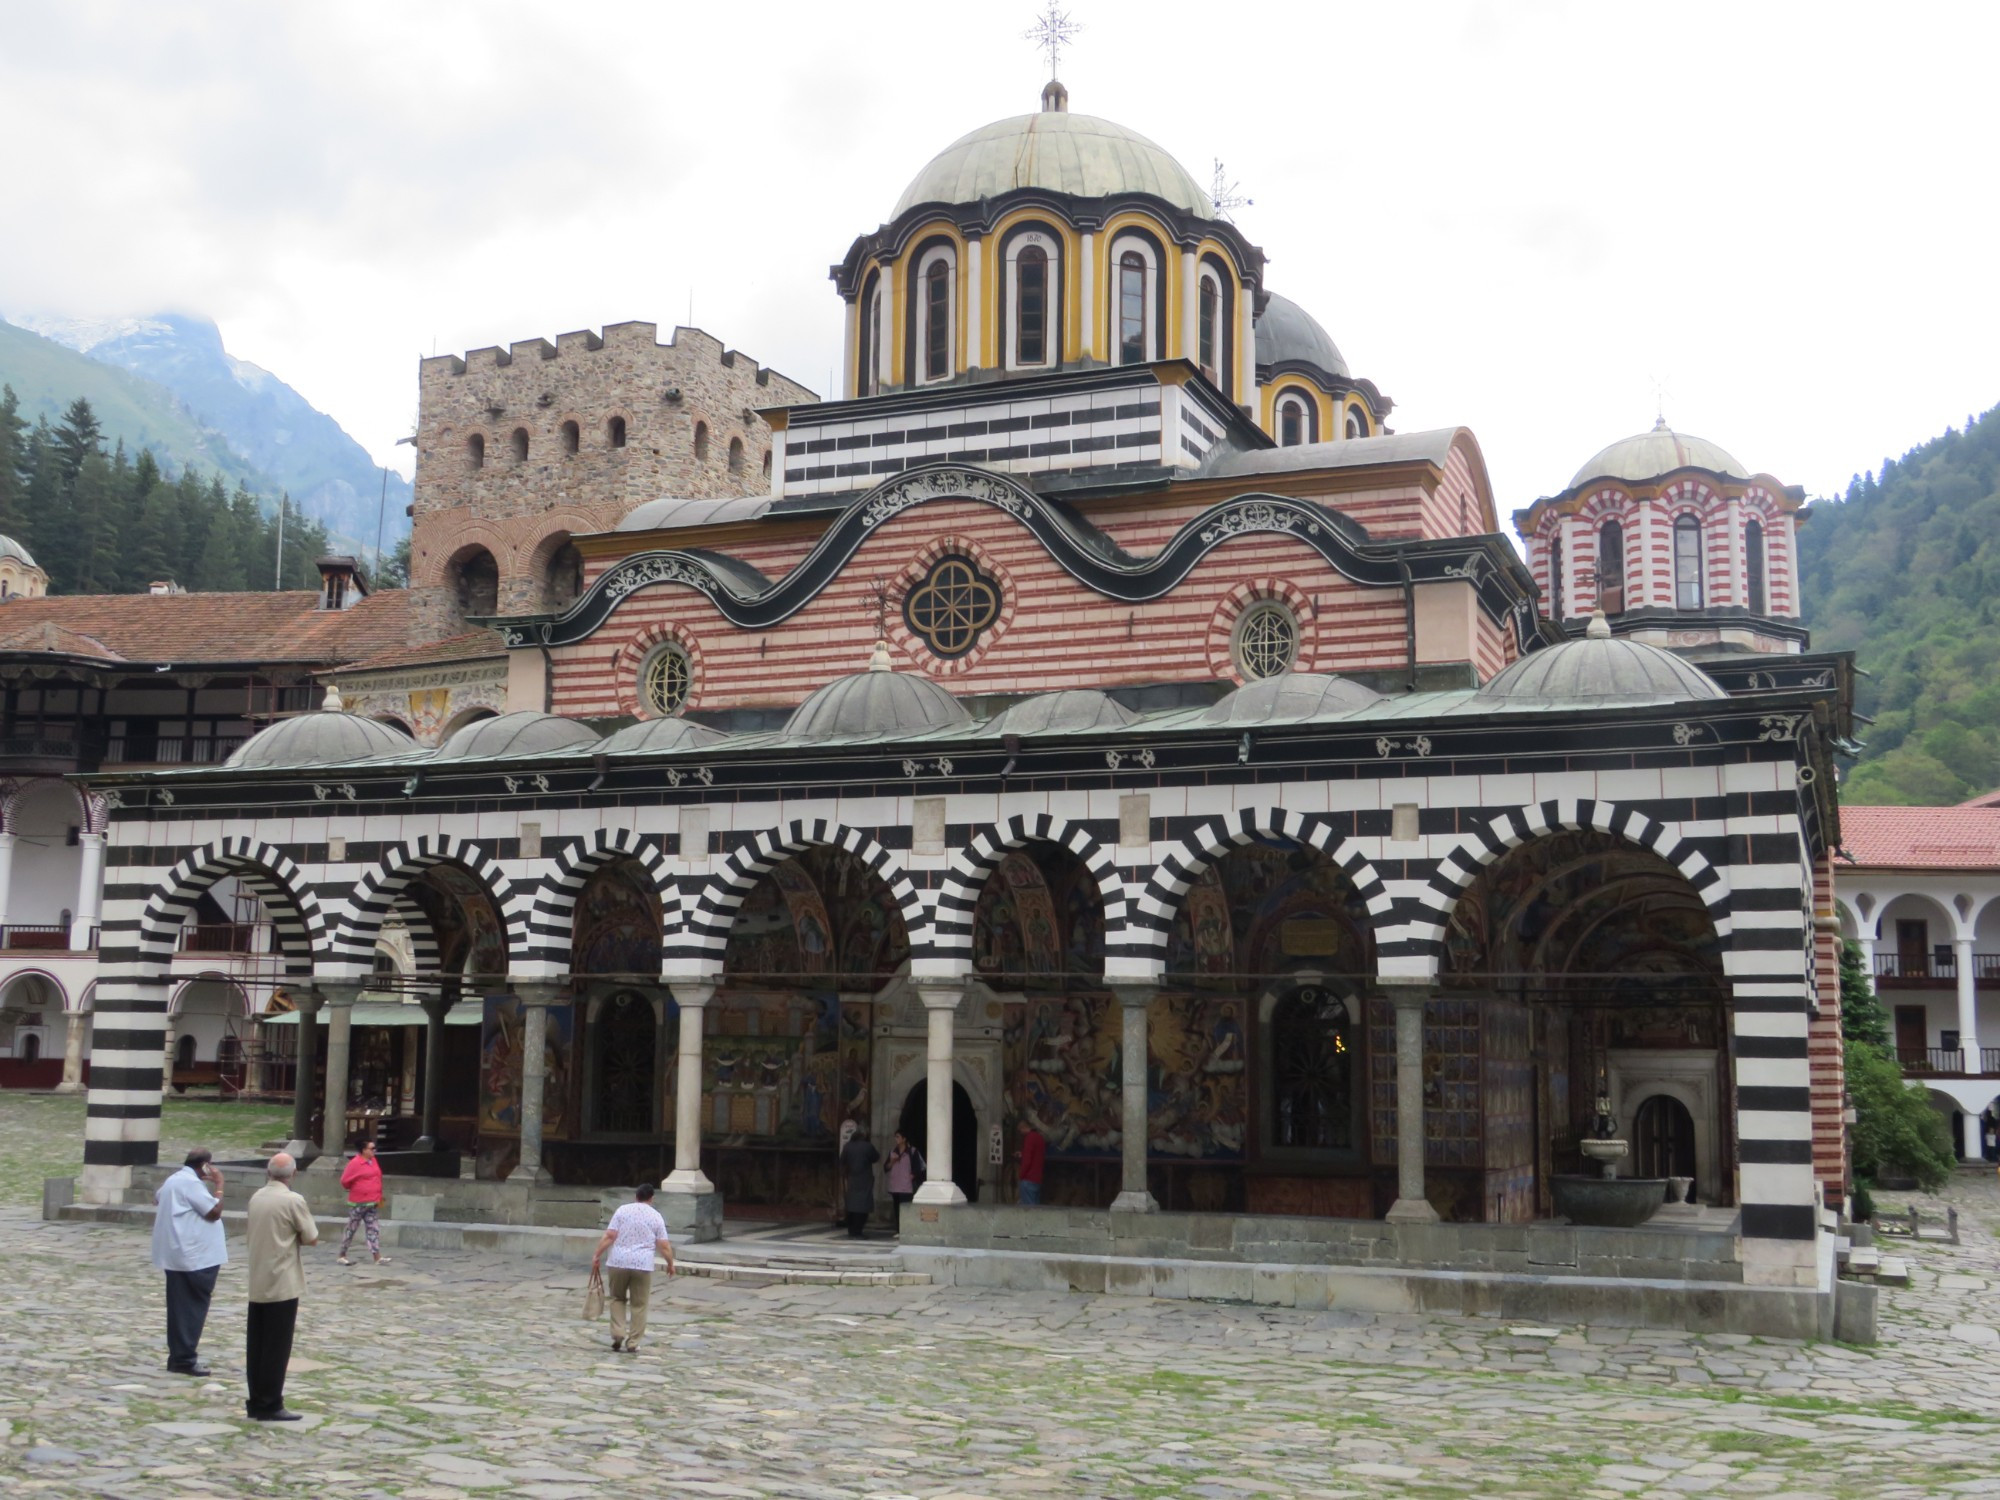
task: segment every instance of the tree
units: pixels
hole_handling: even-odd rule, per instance
[[[1839,964],[1841,1019],[1844,1039],[1888,1050],[1890,1046],[1890,1026],[1888,1013],[1876,994],[1866,970],[1860,945],[1850,940],[1842,943]]]
[[[407,535],[400,540],[392,553],[380,561],[375,576],[370,579],[371,588],[378,591],[407,588],[409,584],[409,571],[411,559],[411,537]]]
[[[73,483],[89,455],[102,453],[102,428],[87,399],[78,396],[68,407],[55,431],[65,477]]]
[[[1931,1106],[1921,1086],[1909,1083],[1887,1048],[1850,1040],[1845,1046],[1847,1089],[1858,1117],[1850,1135],[1854,1176],[1863,1187],[1872,1187],[1881,1176],[1909,1175],[1923,1188],[1933,1189],[1945,1182],[1956,1166],[1956,1154],[1944,1117]]]
[[[22,539],[27,529],[25,503],[26,423],[20,418],[18,398],[11,385],[0,385],[0,534]]]

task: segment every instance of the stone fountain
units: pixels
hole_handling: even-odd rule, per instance
[[[1665,1200],[1666,1179],[1617,1177],[1616,1164],[1629,1154],[1628,1143],[1616,1136],[1617,1122],[1611,1111],[1609,1097],[1600,1085],[1591,1135],[1579,1143],[1580,1153],[1600,1166],[1599,1174],[1552,1174],[1550,1181],[1554,1210],[1577,1226],[1628,1228],[1642,1224],[1661,1208]]]

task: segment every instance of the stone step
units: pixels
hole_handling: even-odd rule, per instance
[[[755,1284],[871,1286],[919,1286],[933,1283],[930,1273],[907,1268],[893,1252],[788,1249],[777,1253],[763,1247],[718,1241],[689,1247],[677,1255],[678,1274]],[[588,1265],[601,1236],[600,1229],[556,1226],[404,1221],[384,1218],[379,1222],[384,1248],[495,1251]],[[155,1216],[150,1205],[129,1203],[110,1205],[67,1204],[58,1211],[60,1219],[113,1224],[150,1231]],[[346,1223],[345,1216],[316,1215],[322,1243],[336,1246]],[[240,1238],[245,1228],[245,1213],[225,1208],[223,1222],[226,1234]]]
[[[1846,1258],[1846,1266],[1849,1271],[1859,1276],[1873,1276],[1878,1272],[1880,1261],[1880,1253],[1872,1248],[1857,1247],[1850,1250]]]
[[[1900,1257],[1892,1256],[1883,1256],[1880,1261],[1876,1276],[1877,1284],[1906,1287],[1910,1284],[1910,1273],[1907,1261]]]

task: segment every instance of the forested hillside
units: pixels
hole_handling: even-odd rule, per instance
[[[324,528],[300,515],[284,496],[271,514],[243,483],[230,490],[219,473],[204,474],[192,465],[170,480],[149,450],[130,456],[121,442],[107,449],[101,424],[87,399],[76,398],[53,424],[44,415],[29,424],[11,387],[0,387],[0,532],[23,544],[49,574],[51,593],[144,592],[155,580],[170,580],[190,590],[234,591],[318,587],[316,560],[328,547]],[[285,533],[280,576],[278,535],[281,515]]]
[[[1848,803],[1949,804],[2000,786],[2000,623],[1996,623],[1996,595],[2000,593],[2000,408],[1996,408],[1854,481],[1843,498],[1815,503],[1799,532],[1804,609],[1816,649],[1852,649],[1862,670],[1857,707],[1876,721],[1858,731],[1868,750],[1842,786]]]

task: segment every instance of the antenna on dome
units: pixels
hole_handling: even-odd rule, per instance
[[[1662,378],[1656,375],[1652,379],[1656,410],[1656,424],[1652,430],[1657,432],[1669,430],[1664,418],[1664,398],[1669,384]]]
[[[1048,7],[1036,20],[1035,25],[1022,35],[1048,54],[1050,87],[1045,89],[1043,95],[1044,110],[1066,108],[1067,93],[1057,81],[1061,51],[1083,28],[1082,24],[1073,20],[1054,0],[1050,0]],[[1057,103],[1051,105],[1051,93],[1058,93]]]
[[[1229,178],[1222,160],[1215,157],[1210,195],[1215,214],[1222,219],[1228,219],[1231,210],[1240,207],[1254,206],[1254,200],[1241,192],[1239,183]]]

